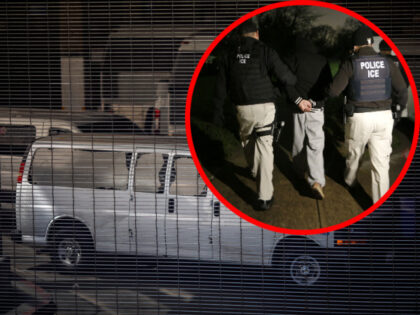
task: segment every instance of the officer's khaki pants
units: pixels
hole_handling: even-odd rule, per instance
[[[258,131],[263,131],[272,128],[261,128],[272,123],[275,117],[275,105],[272,103],[262,103],[264,104],[247,105],[237,106],[237,117],[240,128],[239,132],[246,159],[253,176],[255,176],[257,181],[257,187],[259,199],[264,200],[270,200],[273,195],[273,184],[272,182],[274,162],[273,147],[273,135],[268,135],[256,138],[252,135],[254,128]]]
[[[377,201],[386,193],[389,188],[389,166],[392,149],[391,145],[392,139],[393,122],[392,113],[389,109],[385,111],[378,111],[363,113],[356,113],[351,117],[349,117],[346,126],[346,142],[348,150],[346,161],[345,181],[348,185],[352,185],[356,181],[357,171],[359,166],[359,162],[364,152],[366,144],[368,145],[371,164],[372,164],[371,174],[372,182],[372,194],[373,202]]]
[[[311,186],[317,182],[323,187],[325,186],[324,162],[323,153],[325,142],[325,135],[323,130],[324,120],[324,109],[314,109],[311,112],[293,113],[294,130],[294,134],[292,151],[293,163],[296,171],[300,177],[304,176],[305,171],[308,171],[308,182]]]

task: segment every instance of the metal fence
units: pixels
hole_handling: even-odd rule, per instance
[[[1,171],[0,314],[384,314],[419,314],[418,156],[414,159],[404,179],[391,197],[368,217],[341,230],[315,235],[285,235],[257,227],[228,210],[206,186],[196,170],[187,143],[184,124],[186,96],[192,74],[206,48],[220,32],[239,17],[272,1],[3,1],[0,5],[0,143]],[[342,1],[336,3],[364,16],[381,28],[399,47],[411,70],[415,81],[420,79],[419,19],[420,5],[415,1],[384,1]],[[415,126],[408,116],[395,127],[395,159],[406,158]],[[201,88],[193,113],[198,132],[211,131],[208,104],[213,91]],[[215,70],[211,55],[202,71],[201,87],[213,85]],[[326,48],[333,69],[339,58]],[[288,47],[277,47],[281,56]],[[270,41],[273,35],[266,33],[265,40]],[[208,133],[204,138],[214,140]]]

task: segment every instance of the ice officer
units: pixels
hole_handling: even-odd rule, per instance
[[[223,105],[228,92],[231,100],[236,107],[240,138],[248,165],[252,175],[257,180],[258,199],[253,207],[257,210],[266,210],[270,208],[273,202],[273,185],[272,180],[274,164],[273,143],[273,129],[276,109],[274,104],[275,98],[274,87],[271,78],[276,77],[282,84],[294,86],[296,82],[295,76],[279,57],[275,51],[267,46],[259,40],[259,33],[257,25],[251,18],[240,26],[240,41],[236,47],[221,57],[217,79],[214,102],[215,110],[215,122],[220,122],[223,111]],[[298,105],[302,111],[311,109],[311,102],[301,99]],[[296,92],[294,96],[296,100],[299,96]],[[293,93],[293,88],[288,89]]]
[[[372,47],[373,41],[373,32],[368,28],[363,26],[357,29],[353,35],[354,54],[342,64],[329,89],[330,96],[338,96],[347,88],[348,101],[345,107],[347,118],[345,130],[345,139],[347,148],[346,167],[344,178],[345,183],[350,187],[354,187],[357,183],[357,173],[360,160],[367,144],[368,146],[371,165],[371,185],[373,202],[377,201],[389,190],[389,165],[390,161],[393,125],[393,118],[391,108],[393,94],[398,104],[407,104],[407,89],[402,74],[396,65],[387,58],[376,53]]]

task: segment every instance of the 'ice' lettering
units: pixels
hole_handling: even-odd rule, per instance
[[[379,70],[368,70],[368,78],[379,78]]]

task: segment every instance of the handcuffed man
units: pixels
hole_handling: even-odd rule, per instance
[[[324,199],[325,195],[323,189],[326,183],[325,177],[323,153],[325,142],[325,136],[323,128],[324,122],[324,111],[323,104],[326,96],[325,92],[332,80],[330,69],[326,58],[318,53],[318,49],[310,39],[301,37],[296,37],[296,52],[288,61],[291,70],[296,74],[297,80],[295,88],[300,95],[305,98],[311,100],[313,106],[311,111],[303,112],[299,109],[295,108],[293,112],[293,127],[294,133],[292,151],[293,165],[299,179],[304,180],[309,184],[315,198],[320,199]],[[296,105],[301,99],[293,100]],[[304,178],[307,171],[307,179]]]

